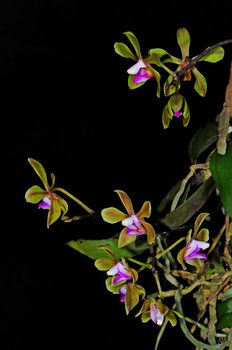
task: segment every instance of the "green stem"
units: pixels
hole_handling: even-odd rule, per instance
[[[185,237],[181,237],[180,239],[175,242],[170,246],[166,249],[164,250],[160,253],[156,255],[156,259],[158,259],[165,255],[176,246],[181,242],[186,239]]]
[[[128,260],[132,262],[145,268],[149,268],[150,269],[151,268],[151,264],[144,263],[137,260],[133,258],[129,257],[127,257],[127,261]]]
[[[77,203],[84,209],[89,213],[92,214],[96,213],[81,201],[73,195],[64,189],[59,187],[57,187],[53,189],[53,192],[57,192],[58,191],[63,193],[69,197],[74,201]]]

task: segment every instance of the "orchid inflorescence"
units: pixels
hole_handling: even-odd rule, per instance
[[[49,184],[45,169],[40,162],[32,158],[27,159],[42,182],[43,188],[37,185],[32,186],[26,191],[25,198],[27,202],[34,204],[47,211],[47,224],[48,228],[60,219],[67,223],[77,221],[84,217],[100,218],[107,225],[112,224],[112,235],[103,239],[87,239],[83,238],[68,242],[70,247],[94,260],[94,267],[106,274],[105,285],[107,290],[118,297],[119,303],[124,305],[126,314],[135,312],[135,317],[139,317],[143,323],[150,321],[156,326],[160,327],[155,346],[157,348],[168,324],[174,327],[179,325],[185,337],[198,349],[216,350],[231,349],[232,339],[232,144],[231,137],[232,97],[232,65],[231,72],[225,95],[225,102],[215,120],[200,128],[189,142],[190,170],[186,177],[176,183],[167,193],[159,205],[155,207],[153,216],[151,201],[145,200],[138,212],[127,193],[120,189],[115,190],[122,208],[108,206],[97,213],[68,191],[60,187],[55,187],[55,175],[51,173],[51,184]],[[135,50],[134,54],[124,43],[116,43],[114,47],[118,54],[135,62],[127,71],[130,90],[138,88],[151,79],[155,78],[157,86],[156,95],[160,98],[161,88],[161,75],[153,66],[159,69],[163,69],[169,74],[163,86],[164,96],[169,98],[163,112],[162,120],[164,128],[168,127],[171,119],[182,117],[184,126],[188,124],[190,117],[189,107],[185,99],[180,93],[182,81],[190,81],[192,73],[195,78],[194,88],[200,96],[205,96],[207,89],[206,79],[195,66],[199,61],[216,62],[223,58],[224,51],[221,45],[214,45],[208,48],[201,54],[191,59],[189,55],[190,36],[186,28],[179,28],[177,32],[177,40],[183,57],[177,58],[160,48],[151,49],[144,59],[141,53],[139,42],[132,32],[124,32]],[[68,204],[60,193],[76,202],[85,213],[72,217],[67,216]],[[190,318],[188,311],[183,311],[182,300],[185,296],[191,296],[196,308],[196,319]],[[216,205],[209,210],[205,210],[209,201],[217,192]],[[144,286],[144,274],[146,270],[151,277],[148,288]],[[169,68],[168,63],[177,64],[177,69],[173,71]],[[229,44],[232,40],[228,40],[220,43]]]
[[[224,56],[224,51],[223,47],[214,45],[211,50],[207,49],[204,55],[201,55],[190,58],[189,47],[190,49],[190,36],[187,28],[179,28],[177,31],[177,40],[181,53],[181,59],[170,54],[165,50],[161,48],[153,48],[149,50],[146,57],[142,56],[139,42],[136,36],[131,32],[123,32],[129,40],[135,52],[133,53],[127,45],[121,42],[116,42],[114,46],[116,53],[125,58],[129,58],[136,62],[127,71],[128,75],[128,85],[130,89],[135,89],[141,86],[147,81],[154,78],[156,81],[156,96],[160,98],[161,88],[161,75],[157,68],[162,69],[169,74],[163,85],[163,92],[165,97],[170,97],[163,110],[162,119],[163,127],[168,128],[171,120],[175,117],[183,117],[183,125],[187,126],[190,119],[190,111],[186,99],[180,93],[181,85],[181,81],[192,81],[192,73],[195,78],[194,89],[200,96],[205,97],[207,90],[207,82],[205,77],[196,67],[196,62],[203,61],[214,63],[220,61]],[[169,66],[170,63],[178,66],[174,72]]]

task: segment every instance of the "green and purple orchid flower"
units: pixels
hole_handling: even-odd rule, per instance
[[[173,312],[164,304],[162,302],[160,299],[157,300],[150,296],[144,300],[144,301],[141,308],[136,315],[136,317],[141,315],[141,319],[144,324],[150,320],[155,324],[160,326],[164,323],[165,316],[169,322],[173,325],[171,326],[175,326],[177,322],[176,318]]]
[[[121,42],[114,43],[114,48],[116,53],[125,58],[129,58],[136,62],[135,64],[130,67],[127,71],[129,75],[128,80],[128,85],[130,89],[134,89],[139,87],[143,85],[144,83],[152,78],[155,78],[157,85],[156,93],[157,97],[160,97],[160,81],[161,77],[159,72],[152,67],[151,64],[158,64],[159,62],[158,57],[154,54],[146,56],[148,57],[143,58],[141,53],[140,46],[139,42],[135,35],[131,31],[123,32],[129,40],[135,50],[135,54],[130,50],[128,46]]]
[[[114,294],[120,294],[120,302],[125,303],[125,310],[127,314],[137,305],[141,297],[143,298],[146,293],[143,287],[136,283],[138,279],[138,272],[134,269],[129,266],[125,258],[118,259],[114,253],[110,248],[104,246],[98,247],[106,252],[109,257],[100,258],[95,261],[95,266],[101,271],[106,271],[107,275],[109,276],[106,280],[106,289]]]
[[[162,115],[162,121],[164,129],[168,128],[171,120],[174,118],[178,118],[183,117],[182,119],[183,121],[183,125],[186,127],[188,125],[190,118],[190,113],[188,105],[186,100],[183,96],[178,93],[174,93],[169,99],[167,104],[164,108]]]
[[[46,172],[42,164],[36,160],[31,158],[27,158],[30,164],[43,183],[44,188],[39,187],[41,186],[35,185],[33,186],[26,191],[25,196],[26,201],[33,204],[38,204],[38,208],[48,210],[47,221],[47,229],[56,221],[61,217],[62,221],[67,219],[66,214],[68,210],[68,203],[61,197],[56,193],[58,191],[63,193],[75,201],[89,213],[93,215],[94,211],[88,207],[82,202],[67,191],[59,187],[55,187],[55,176],[52,172],[51,177],[51,185],[49,185]]]
[[[106,208],[101,211],[102,219],[107,222],[112,224],[120,222],[124,227],[119,236],[118,243],[119,248],[127,245],[135,241],[137,236],[147,234],[147,244],[153,244],[155,240],[155,231],[152,225],[144,220],[144,218],[149,218],[151,214],[151,205],[149,201],[145,201],[142,207],[138,213],[135,213],[131,200],[125,192],[121,190],[115,190],[119,197],[127,212],[127,214],[123,212],[116,208],[112,207]]]
[[[203,266],[202,260],[207,260],[207,255],[201,251],[206,249],[211,245],[208,243],[209,237],[209,233],[208,229],[204,228],[199,229],[202,223],[206,218],[210,214],[206,213],[200,213],[196,219],[194,226],[193,235],[190,229],[186,238],[186,246],[180,250],[177,256],[177,259],[182,266],[185,271],[186,267],[184,263],[185,262],[190,265],[195,266],[199,270],[201,270]]]

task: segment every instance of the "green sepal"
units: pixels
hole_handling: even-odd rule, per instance
[[[178,80],[177,86],[173,84],[172,85],[173,80],[173,76],[171,75],[169,75],[164,84],[163,88],[164,96],[170,96],[176,92],[176,90],[178,90],[180,86],[180,82]]]
[[[92,239],[79,239],[75,241],[73,240],[68,242],[67,245],[76,250],[80,253],[90,258],[95,260],[101,258],[108,258],[109,256],[105,250],[97,248],[106,247],[113,251],[113,252],[118,259],[125,257],[132,257],[141,254],[148,249],[147,243],[138,239],[134,242],[122,248],[118,248],[118,239],[119,235],[116,235],[110,238],[94,240]]]
[[[141,317],[141,321],[144,323],[146,323],[151,319],[150,314],[150,310],[148,311],[146,311],[142,313]]]
[[[182,107],[184,100],[184,99],[181,95],[177,93],[178,94],[173,94],[170,98],[168,103],[170,103],[171,107],[171,109],[175,112],[180,111]]]
[[[51,203],[50,210],[49,208],[47,219],[47,226],[48,228],[56,221],[60,218],[61,214],[61,207],[58,201],[56,200],[52,200]]]
[[[125,32],[122,34],[125,34],[131,43],[135,51],[138,58],[141,59],[142,59],[140,48],[140,45],[138,40],[134,34],[130,31]]]
[[[201,96],[204,97],[206,95],[207,89],[207,82],[203,74],[198,71],[197,68],[194,67],[192,70],[193,73],[196,79],[195,81],[194,88],[197,93]]]
[[[116,42],[114,45],[114,49],[116,53],[125,58],[129,58],[135,61],[138,59],[136,57],[128,47],[128,46],[123,43],[119,42]]]
[[[195,221],[194,226],[193,238],[195,238],[198,232],[200,227],[204,221],[209,215],[209,213],[205,212],[201,212],[203,213],[200,213],[197,217]]]
[[[132,283],[127,283],[127,288],[125,300],[125,309],[127,316],[131,310],[139,303],[139,296],[138,292],[135,287]]]
[[[184,102],[183,117],[183,125],[185,128],[188,124],[190,120],[190,112],[188,104],[186,100],[184,98],[185,104]]]
[[[161,66],[161,60],[163,64],[164,63],[173,63],[178,65],[181,64],[181,60],[171,55],[165,50],[161,48],[153,48],[155,49],[150,49],[148,53],[149,55],[149,56],[153,57],[154,55],[155,59],[155,62],[153,62],[159,66]]]
[[[119,294],[119,291],[120,289],[123,285],[123,283],[113,284],[112,282],[113,276],[111,276],[107,278],[105,282],[106,287],[108,291],[113,292],[111,293]]]
[[[167,314],[165,316],[170,323],[171,323],[172,327],[176,326],[177,324],[177,320],[175,314],[171,311],[169,310]]]
[[[170,114],[170,109],[168,108],[168,104],[164,107],[162,115],[162,120],[163,128],[166,129],[169,127],[170,121],[172,118],[172,111]]]
[[[138,88],[145,84],[146,80],[145,82],[135,83],[137,84],[133,83],[133,81],[134,75],[129,75],[128,78],[128,85],[129,89],[133,90]]]
[[[106,271],[113,267],[116,263],[114,260],[107,258],[99,258],[101,259],[97,259],[94,264],[97,269],[101,271]]]
[[[177,30],[177,41],[180,48],[181,49],[182,57],[185,58],[189,56],[190,37],[189,33],[187,29],[182,27]]]
[[[45,170],[42,164],[36,160],[31,158],[28,158],[28,161],[43,183],[47,191],[49,188],[47,177],[46,171]]]
[[[223,59],[225,51],[224,53],[224,51],[223,47],[220,47],[220,46],[216,48],[206,55],[201,59],[200,60],[200,61],[204,61],[212,63],[215,63]]]
[[[43,189],[40,187],[36,185],[33,186],[27,190],[25,194],[25,198],[27,202],[35,204],[40,202],[43,198],[47,196],[47,192]]]
[[[221,198],[223,206],[227,214],[232,218],[232,141],[228,145],[227,150],[225,155],[218,154],[216,149],[210,158],[210,170],[213,178],[218,188]]]

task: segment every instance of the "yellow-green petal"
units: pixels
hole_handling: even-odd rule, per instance
[[[40,187],[36,185],[33,186],[27,190],[25,194],[25,198],[27,202],[35,204],[35,203],[39,203],[46,195],[47,197],[47,192],[43,189]]]
[[[142,221],[142,225],[145,227],[147,236],[147,243],[149,244],[153,244],[155,241],[155,230],[153,226],[151,224],[144,221]]]
[[[127,31],[127,32],[122,33],[125,34],[131,43],[133,47],[135,50],[137,57],[141,59],[142,57],[140,49],[140,45],[137,38],[136,37],[131,31]]]
[[[101,215],[104,221],[105,221],[112,224],[115,223],[119,222],[123,220],[129,216],[127,215],[121,211],[116,208],[112,207],[108,207],[110,208],[106,208],[101,211]]]
[[[142,207],[138,213],[135,215],[140,218],[146,217],[149,218],[151,214],[151,203],[149,201],[145,201],[142,206]]]
[[[134,214],[134,211],[132,203],[130,198],[129,197],[124,191],[120,190],[115,190],[115,191],[119,196],[119,197],[121,200],[124,206],[127,211],[127,212],[129,215],[130,216]]]
[[[198,94],[203,97],[206,95],[207,89],[207,82],[203,74],[200,73],[196,67],[195,66],[192,70],[193,73],[196,79],[194,86],[195,92],[196,90]]]
[[[121,232],[119,236],[118,243],[118,248],[124,247],[125,246],[135,241],[136,239],[136,235],[130,235],[126,234],[127,228],[125,227]]]
[[[116,53],[125,58],[130,58],[135,61],[136,61],[137,58],[136,57],[131,51],[125,44],[120,42],[116,42],[114,45],[114,49]]]
[[[190,37],[188,30],[185,28],[179,28],[177,31],[177,41],[181,50],[182,56],[183,60],[184,59],[189,56]]]
[[[49,228],[54,222],[58,220],[61,215],[61,209],[59,204],[57,200],[52,200],[51,202],[51,206],[48,213],[47,222],[47,227]]]
[[[43,183],[47,191],[49,188],[46,172],[42,164],[36,160],[31,158],[28,158],[28,161]]]

